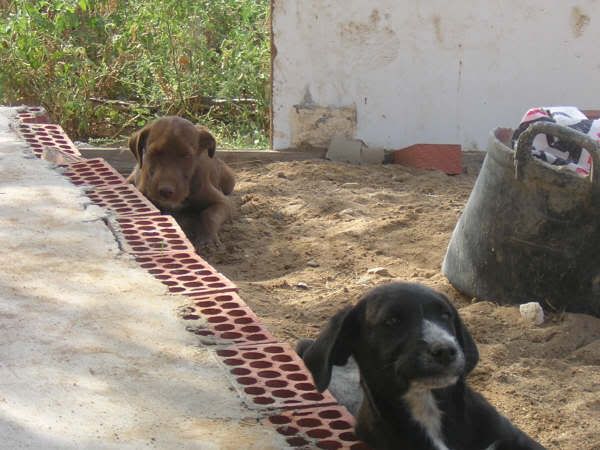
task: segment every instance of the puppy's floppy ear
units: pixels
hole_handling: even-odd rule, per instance
[[[307,367],[310,371],[313,377],[317,389],[321,392],[327,388],[330,382],[333,365],[345,365],[352,352],[352,344],[358,328],[355,311],[353,307],[348,306],[337,313],[333,316],[314,342],[307,348],[302,348],[302,357]]]
[[[453,311],[454,317],[454,327],[457,334],[457,338],[465,356],[465,375],[470,373],[476,366],[479,360],[479,353],[476,345],[470,333],[464,324],[457,310],[446,296],[440,294]]]
[[[202,126],[198,125],[196,127],[199,133],[198,141],[199,149],[202,150],[206,149],[210,158],[214,157],[216,149],[216,141],[212,134],[208,130],[208,129]]]
[[[134,155],[140,168],[142,166],[143,158],[143,154],[145,149],[146,143],[152,124],[145,125],[145,127],[131,135],[128,142],[130,150]]]
[[[296,345],[295,349],[297,354],[302,358],[304,354],[307,349],[314,343],[314,339],[301,339]]]

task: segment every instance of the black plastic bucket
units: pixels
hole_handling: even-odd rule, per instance
[[[520,303],[536,301],[551,309],[590,313],[600,317],[600,147],[597,142],[577,131],[552,123],[541,122],[534,124],[520,136],[516,152],[508,146],[512,132],[508,129],[498,129],[492,134],[487,154],[478,178],[463,212],[454,230],[443,264],[442,270],[454,287],[470,296],[502,303]],[[532,156],[530,150],[533,139],[539,132],[570,140],[591,152],[593,166],[591,176],[584,178],[570,171],[546,164]]]

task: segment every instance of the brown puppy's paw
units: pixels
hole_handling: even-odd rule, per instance
[[[194,245],[195,249],[199,252],[202,250],[211,250],[220,248],[223,245],[217,233],[210,235],[202,235],[194,239]]]

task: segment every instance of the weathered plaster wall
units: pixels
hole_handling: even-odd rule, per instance
[[[600,83],[600,0],[525,0],[455,1],[345,0],[341,2],[322,0],[273,0],[273,144],[278,150],[305,141],[313,144],[329,140],[332,128],[341,127],[340,133],[361,139],[371,146],[398,148],[417,143],[459,143],[469,148],[485,148],[488,133],[493,127],[515,125],[524,111],[531,106],[565,104],[589,108],[599,107],[598,87]],[[331,127],[326,112],[339,123]],[[353,109],[356,123],[346,114]]]

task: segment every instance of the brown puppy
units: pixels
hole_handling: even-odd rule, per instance
[[[169,116],[154,121],[132,135],[129,140],[129,146],[137,161],[136,167],[128,178],[129,182],[133,184],[162,211],[172,213],[197,247],[207,243],[220,244],[218,233],[221,226],[231,215],[231,205],[227,196],[234,190],[235,178],[233,171],[222,161],[215,156],[216,141],[206,128],[194,125],[187,120],[179,117]]]

